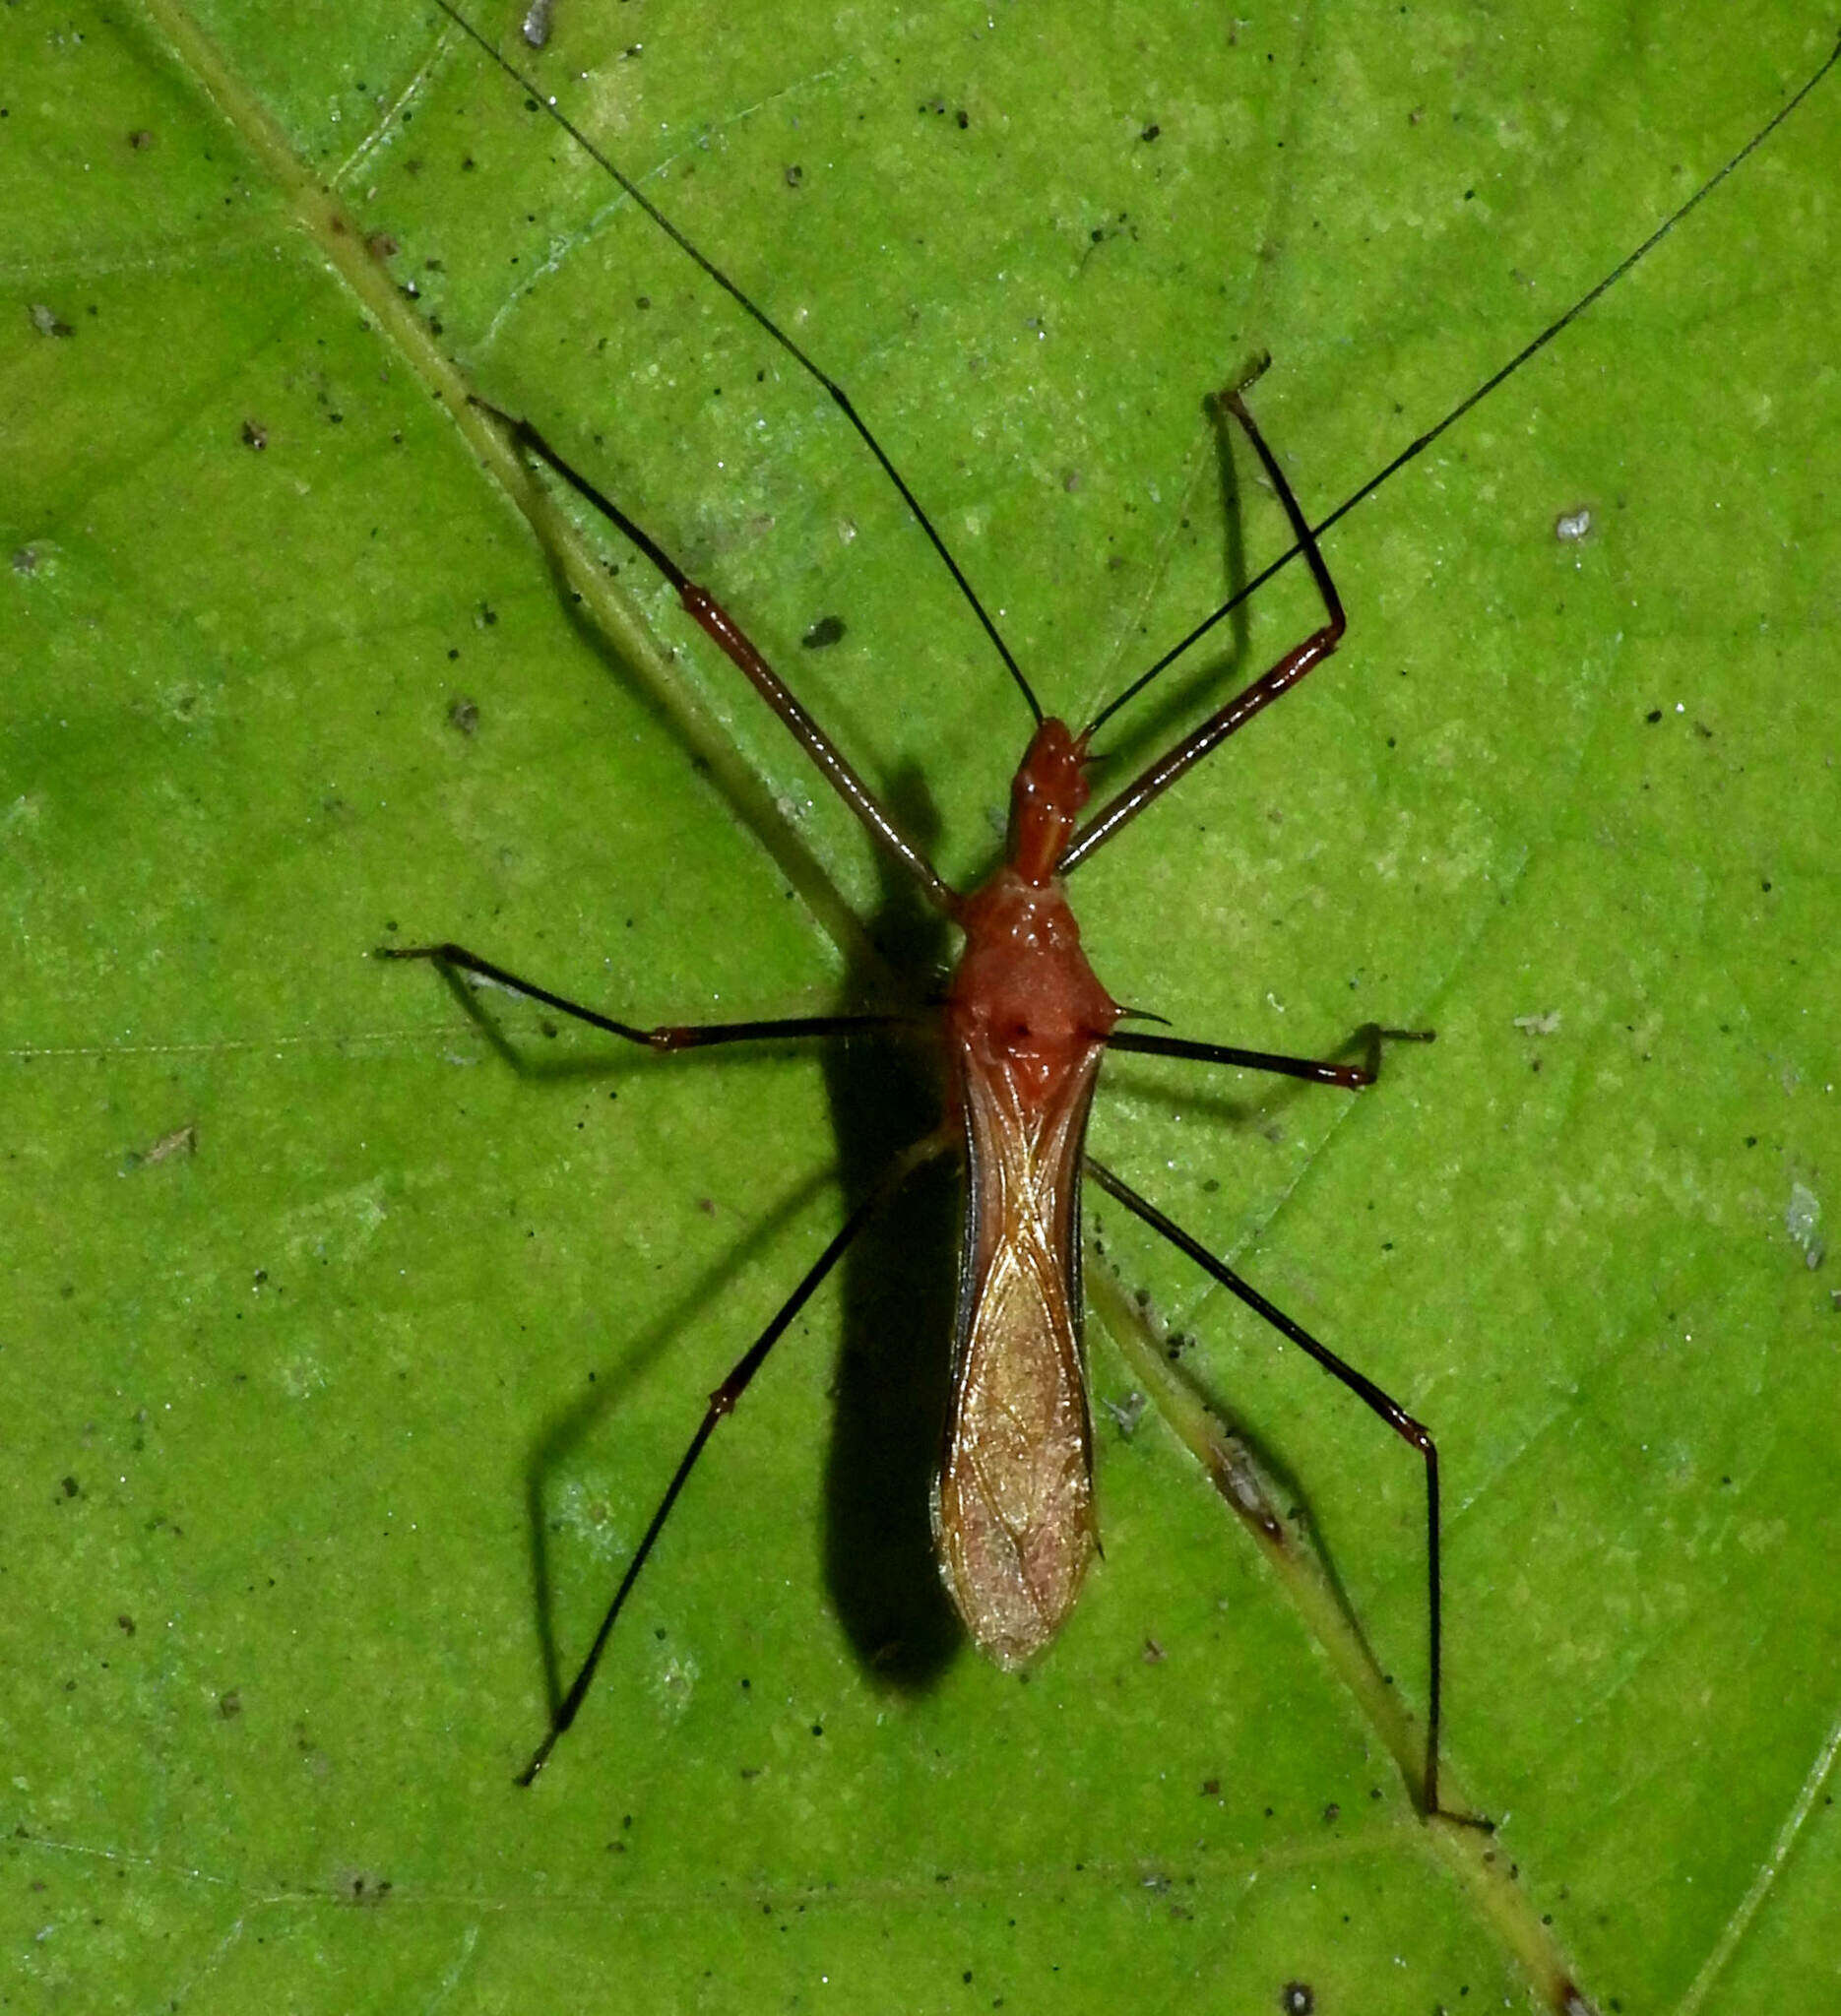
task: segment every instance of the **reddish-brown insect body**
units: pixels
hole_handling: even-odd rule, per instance
[[[913,876],[929,903],[963,931],[965,941],[939,1023],[947,1085],[942,1124],[902,1156],[850,1217],[717,1390],[624,1574],[594,1644],[521,1782],[531,1782],[581,1706],[612,1625],[717,1423],[732,1411],[775,1345],[870,1218],[920,1163],[957,1150],[966,1174],[950,1394],[931,1509],[939,1561],[948,1590],[974,1643],[999,1666],[1015,1669],[1047,1647],[1067,1619],[1097,1544],[1093,1498],[1093,1441],[1083,1348],[1079,1194],[1086,1173],[1334,1373],[1420,1451],[1427,1470],[1431,1662],[1427,1806],[1435,1808],[1438,1671],[1436,1455],[1428,1435],[1395,1404],[1086,1152],[1086,1129],[1101,1062],[1108,1047],[1276,1072],[1352,1090],[1372,1082],[1380,1033],[1371,1029],[1367,1065],[1279,1055],[1116,1029],[1123,1014],[1088,965],[1062,878],[1219,745],[1332,654],[1345,631],[1343,608],[1306,520],[1238,392],[1220,403],[1250,440],[1285,508],[1324,604],[1326,620],[1081,825],[1090,735],[1043,713],[1006,650],[1004,658],[1038,724],[1015,778],[1004,861],[970,897],[947,885],[718,599],[523,420],[497,413],[516,439],[610,519],[674,587],[686,611],[753,685],[878,844]],[[437,959],[654,1050],[840,1035],[916,1017],[851,1014],[719,1025],[637,1028],[551,992],[453,943],[393,950],[390,957]]]
[[[1091,971],[1063,886],[1054,872],[1087,795],[1082,743],[1059,719],[1046,720],[1037,731],[1014,780],[1007,860],[956,913],[967,937],[947,1002],[948,1124],[962,1126],[967,1172],[950,1409],[932,1509],[945,1583],[979,1649],[1007,1669],[1025,1662],[1051,1642],[1073,1605],[1097,1541],[1092,1498],[1092,1434],[1080,1331],[1079,1165],[1100,1062],[1120,1011]]]
[[[941,1126],[909,1149],[859,1202],[716,1391],[629,1562],[572,1685],[552,1698],[551,1726],[519,1782],[530,1784],[581,1708],[613,1626],[710,1437],[852,1242],[920,1163],[956,1149],[964,1160],[965,1191],[949,1409],[933,1498],[934,1529],[944,1580],[975,1643],[1006,1669],[1044,1650],[1064,1623],[1096,1546],[1092,1481],[1093,1443],[1081,1336],[1080,1190],[1086,1176],[1332,1376],[1419,1455],[1426,1496],[1428,1673],[1423,1811],[1438,1813],[1441,1650],[1439,1462],[1432,1435],[1380,1387],[1275,1305],[1226,1262],[1085,1149],[1086,1128],[1101,1061],[1108,1049],[1271,1073],[1350,1091],[1373,1083],[1384,1036],[1428,1040],[1430,1032],[1362,1029],[1363,1065],[1131,1031],[1087,962],[1062,879],[1338,648],[1346,618],[1318,536],[1441,434],[1617,281],[1784,120],[1841,57],[1839,48],[1730,163],[1677,209],[1648,241],[1313,529],[1239,396],[1248,378],[1216,405],[1243,432],[1285,513],[1323,606],[1323,622],[1129,782],[1082,827],[1089,738],[1283,562],[1240,589],[1076,732],[1044,711],[974,588],[845,392],[548,100],[548,114],[770,340],[820,385],[901,494],[1038,723],[1014,781],[1006,859],[971,897],[951,889],[710,590],[695,583],[655,538],[550,447],[532,423],[489,409],[515,440],[616,527],[675,590],[685,610],[754,688],[863,827],[966,939],[937,1030],[945,1052],[946,1109]],[[436,960],[652,1050],[834,1037],[920,1019],[883,1012],[644,1029],[548,990],[454,943],[386,949],[385,957]],[[460,29],[504,63],[448,0],[438,0]]]

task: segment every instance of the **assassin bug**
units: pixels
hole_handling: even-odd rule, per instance
[[[990,638],[1038,724],[1016,776],[1005,864],[970,896],[949,887],[724,609],[640,525],[559,455],[530,421],[486,408],[521,446],[607,518],[676,591],[686,610],[752,684],[871,836],[967,940],[940,1021],[948,1086],[943,1125],[900,1159],[848,1219],[715,1394],[628,1566],[584,1663],[521,1781],[530,1784],[577,1714],[621,1610],[705,1445],[805,1302],[914,1167],[957,1146],[967,1169],[951,1409],[934,1504],[942,1571],[971,1636],[1001,1665],[1019,1665],[1047,1646],[1068,1611],[1093,1549],[1092,1438],[1082,1362],[1078,1181],[1081,1169],[1333,1374],[1419,1452],[1425,1470],[1429,1674],[1422,1810],[1438,1814],[1441,1642],[1437,1453],[1430,1435],[1396,1403],[1085,1151],[1085,1122],[1106,1048],[1279,1073],[1351,1091],[1374,1082],[1382,1040],[1428,1033],[1367,1029],[1368,1058],[1360,1066],[1119,1030],[1120,1010],[1088,967],[1061,882],[1193,766],[1336,650],[1346,619],[1317,537],[1340,516],[1515,369],[1645,253],[1655,236],[1322,525],[1311,528],[1237,388],[1223,395],[1223,410],[1245,433],[1285,510],[1324,606],[1323,623],[1081,824],[1091,736],[1178,653],[1171,653],[1078,732],[1044,712],[963,572],[845,395],[579,134],[575,135],[638,204],[829,391],[898,488]],[[430,961],[505,987],[628,1041],[662,1051],[728,1043],[832,1038],[900,1018],[845,1015],[641,1030],[522,978],[467,948],[447,942],[387,950],[388,957]],[[1665,231],[1714,185],[1711,181],[1660,228]]]
[[[485,408],[520,443],[606,517],[671,584],[687,611],[753,685],[863,825],[965,938],[941,1018],[948,1094],[942,1125],[902,1157],[855,1211],[716,1392],[623,1577],[588,1656],[520,1782],[531,1783],[575,1718],[622,1606],[718,1421],[732,1411],[779,1338],[864,1227],[919,1165],[959,1148],[967,1168],[950,1408],[933,1501],[934,1528],[945,1584],[973,1641],[1001,1667],[1017,1668],[1047,1647],[1071,1609],[1097,1542],[1092,1499],[1093,1441],[1082,1338],[1079,1180],[1083,1170],[1342,1382],[1423,1457],[1426,1481],[1429,1671],[1424,1808],[1436,1813],[1441,1662],[1438,1466],[1433,1437],[1375,1384],[1288,1316],[1084,1148],[1100,1061],[1107,1048],[1268,1072],[1352,1091],[1374,1083],[1383,1039],[1429,1040],[1429,1033],[1366,1028],[1367,1061],[1355,1065],[1116,1029],[1124,1014],[1088,965],[1063,879],[1210,752],[1332,654],[1346,631],[1345,612],[1311,528],[1237,388],[1220,403],[1245,432],[1281,500],[1324,604],[1325,621],[1083,823],[1089,743],[1104,715],[1078,732],[1043,713],[1020,669],[1010,668],[1038,723],[1014,780],[1004,863],[969,895],[947,885],[729,615],[642,528],[554,451],[531,422]],[[847,1015],[639,1029],[531,982],[457,943],[379,949],[386,958],[429,961],[497,984],[601,1030],[661,1052],[730,1043],[837,1037],[895,1022],[889,1015]]]
[[[1096,1544],[1092,1499],[1092,1430],[1084,1367],[1077,1183],[1082,1169],[1351,1389],[1423,1456],[1427,1494],[1430,1672],[1425,1800],[1436,1812],[1440,1647],[1437,1455],[1431,1436],[1384,1392],[1271,1303],[1084,1149],[1087,1118],[1106,1048],[1267,1071],[1352,1091],[1374,1083],[1383,1038],[1425,1039],[1428,1033],[1366,1029],[1369,1059],[1359,1066],[1116,1029],[1123,1014],[1088,966],[1062,879],[1188,770],[1335,651],[1347,625],[1341,602],[1305,517],[1237,389],[1221,402],[1246,433],[1282,501],[1325,605],[1325,622],[1082,824],[1091,724],[1078,733],[1042,712],[1021,672],[1011,668],[1039,723],[1014,779],[1005,862],[969,896],[945,884],[720,604],[615,504],[562,459],[531,423],[488,409],[516,439],[608,518],[671,583],[687,610],[745,675],[867,829],[966,939],[942,1014],[948,1107],[941,1127],[899,1160],[829,1244],[717,1391],[627,1570],[590,1653],[522,1780],[530,1783],[577,1713],[621,1607],[718,1421],[733,1408],[787,1327],[869,1221],[918,1165],[960,1146],[967,1169],[950,1412],[934,1497],[934,1525],[946,1585],[974,1642],[1002,1667],[1020,1666],[1048,1645],[1070,1610]],[[640,1029],[543,988],[452,942],[382,950],[391,959],[429,960],[500,985],[599,1029],[662,1052],[718,1044],[836,1037],[892,1022],[891,1016],[841,1016]]]

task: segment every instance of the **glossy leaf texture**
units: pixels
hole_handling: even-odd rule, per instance
[[[4,1737],[9,1995],[21,2006],[524,2009],[1269,2010],[1298,1982],[1326,2013],[1502,2007],[1527,1991],[1286,1598],[1201,1478],[1095,1335],[1104,1554],[1063,1641],[1020,1682],[957,1643],[926,1552],[925,1492],[952,1285],[952,1189],[924,1181],[786,1340],[689,1487],[579,1726],[532,1793],[511,1782],[545,1721],[545,1666],[578,1656],[704,1402],[885,1157],[927,1124],[925,1058],[897,1049],[651,1059],[368,951],[444,937],[636,1022],[799,1013],[934,987],[948,954],[775,724],[614,536],[576,521],[672,659],[611,643],[339,260],[353,248],[470,385],[537,423],[721,596],[954,879],[991,860],[1025,712],[898,502],[825,398],[432,6],[198,7],[216,77],[152,13],[30,0],[8,12],[0,867],[7,898]],[[1088,948],[1111,991],[1195,1039],[1317,1053],[1366,1020],[1437,1030],[1363,1098],[1120,1059],[1102,1083],[1094,1149],[1435,1429],[1446,1466],[1449,1755],[1600,2008],[1723,2012],[1821,2006],[1834,1992],[1835,1521],[1837,1115],[1834,222],[1841,102],[1834,80],[1625,281],[1330,536],[1348,646],[1078,876]],[[556,0],[549,47],[522,50],[512,8],[479,22],[855,398],[983,592],[1047,706],[1081,719],[1285,542],[1243,453],[1227,482],[1204,396],[1266,349],[1255,409],[1308,510],[1321,518],[1612,268],[1818,67],[1835,22],[1813,6],[1347,8],[1239,17],[1179,4],[826,10]],[[1174,1328],[1187,1369],[1282,1470],[1404,1700],[1425,1699],[1418,1466],[1349,1399],[1091,1199],[1110,1260]],[[1120,726],[1140,758],[1315,620],[1296,567]],[[243,136],[260,119],[305,169],[305,195]]]

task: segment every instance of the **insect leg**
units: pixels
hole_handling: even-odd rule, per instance
[[[1435,1032],[1386,1029],[1368,1023],[1356,1032],[1345,1048],[1361,1047],[1365,1060],[1359,1065],[1291,1056],[1131,1031],[1115,1031],[1107,1039],[1109,1050],[1148,1054],[1269,1072],[1347,1089],[1360,1089],[1373,1084],[1379,1076],[1383,1040],[1432,1041]]]
[[[1325,606],[1327,621],[1166,754],[1151,764],[1091,819],[1061,856],[1057,872],[1066,875],[1246,722],[1293,686],[1335,650],[1347,627],[1341,600],[1314,535],[1287,479],[1237,390],[1220,394],[1220,405],[1241,424],[1285,509],[1296,542],[1303,553]]]
[[[900,471],[842,387],[716,263],[704,253],[592,139],[565,114],[554,97],[514,65],[448,0],[435,3],[479,49],[528,94],[532,107],[547,115],[624,193],[633,204],[825,392],[883,472],[934,550],[1003,662],[1039,725],[1043,710],[1010,650],[968,578]]]
[[[541,461],[638,547],[676,592],[684,608],[744,675],[806,752],[823,776],[881,846],[917,879],[930,904],[947,915],[956,914],[961,901],[917,847],[902,833],[889,812],[869,790],[820,725],[799,703],[732,618],[707,590],[692,582],[672,558],[617,505],[555,451],[529,420],[506,413],[476,396],[470,402],[498,421],[522,448]]]
[[[650,1048],[665,1051],[734,1042],[833,1036],[869,1028],[902,1026],[909,1018],[878,1014],[826,1016],[683,1026],[667,1025],[643,1028],[618,1021],[520,977],[454,943],[408,948],[377,948],[374,957],[401,960],[426,959],[443,969],[464,971],[589,1025]]]
[[[582,1666],[553,1715],[548,1731],[516,1783],[527,1788],[535,1781],[558,1741],[571,1726],[590,1689],[605,1646],[629,1595],[645,1565],[681,1491],[720,1420],[733,1410],[779,1339],[865,1226],[885,1205],[916,1168],[949,1149],[956,1137],[943,1132],[928,1136],[897,1158],[864,1200],[852,1213],[762,1332],[710,1396],[706,1411],[628,1564]]]
[[[1440,1519],[1437,1452],[1431,1435],[1374,1383],[1306,1332],[1193,1237],[1091,1156],[1085,1159],[1086,1168],[1106,1192],[1153,1228],[1346,1386],[1423,1457],[1426,1480],[1429,1673],[1427,1745],[1422,1810],[1428,1817],[1442,1813],[1437,1795],[1441,1694]]]

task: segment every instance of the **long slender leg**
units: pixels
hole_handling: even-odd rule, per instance
[[[949,1148],[954,1137],[943,1132],[924,1139],[896,1159],[867,1198],[855,1209],[759,1336],[709,1397],[706,1411],[629,1562],[583,1664],[552,1717],[550,1727],[516,1783],[527,1788],[533,1783],[575,1719],[591,1687],[605,1645],[678,1497],[719,1422],[734,1409],[777,1342],[864,1227],[881,1210],[914,1170]]]
[[[1426,1479],[1429,1673],[1427,1749],[1422,1806],[1428,1816],[1441,1813],[1437,1794],[1441,1698],[1440,1519],[1437,1452],[1431,1435],[1372,1381],[1321,1344],[1104,1165],[1089,1156],[1085,1166],[1103,1188],[1342,1382],[1424,1458]]]
[[[841,385],[653,203],[646,193],[564,113],[556,99],[519,69],[448,0],[436,0],[445,14],[569,137],[588,158],[597,163],[652,222],[822,388],[883,471],[979,621],[1039,724],[1043,718],[1041,707],[1008,647],[970,581],[912,489]]]
[[[902,1026],[908,1018],[892,1015],[842,1015],[683,1026],[666,1025],[644,1028],[625,1024],[520,977],[455,943],[409,948],[377,947],[374,957],[401,960],[426,959],[440,967],[467,972],[589,1025],[654,1050],[668,1051],[732,1042],[835,1036],[869,1028]]]
[[[1065,876],[1229,736],[1295,684],[1335,650],[1347,627],[1343,606],[1312,531],[1277,462],[1237,390],[1221,394],[1221,403],[1244,428],[1287,513],[1296,541],[1303,551],[1329,620],[1165,755],[1153,763],[1089,821],[1061,857],[1057,871]]]
[[[1382,1041],[1386,1040],[1434,1041],[1435,1032],[1386,1029],[1369,1023],[1358,1031],[1347,1047],[1363,1046],[1364,1062],[1357,1066],[1128,1031],[1114,1031],[1108,1039],[1108,1049],[1259,1070],[1352,1090],[1372,1085],[1379,1076]]]
[[[476,396],[471,403],[497,420],[523,448],[540,459],[637,546],[676,592],[684,608],[745,676],[809,756],[824,777],[882,847],[918,880],[929,903],[948,916],[956,914],[961,901],[856,773],[827,734],[799,703],[746,635],[709,592],[691,581],[673,559],[616,504],[559,455],[529,420],[506,413]]]

